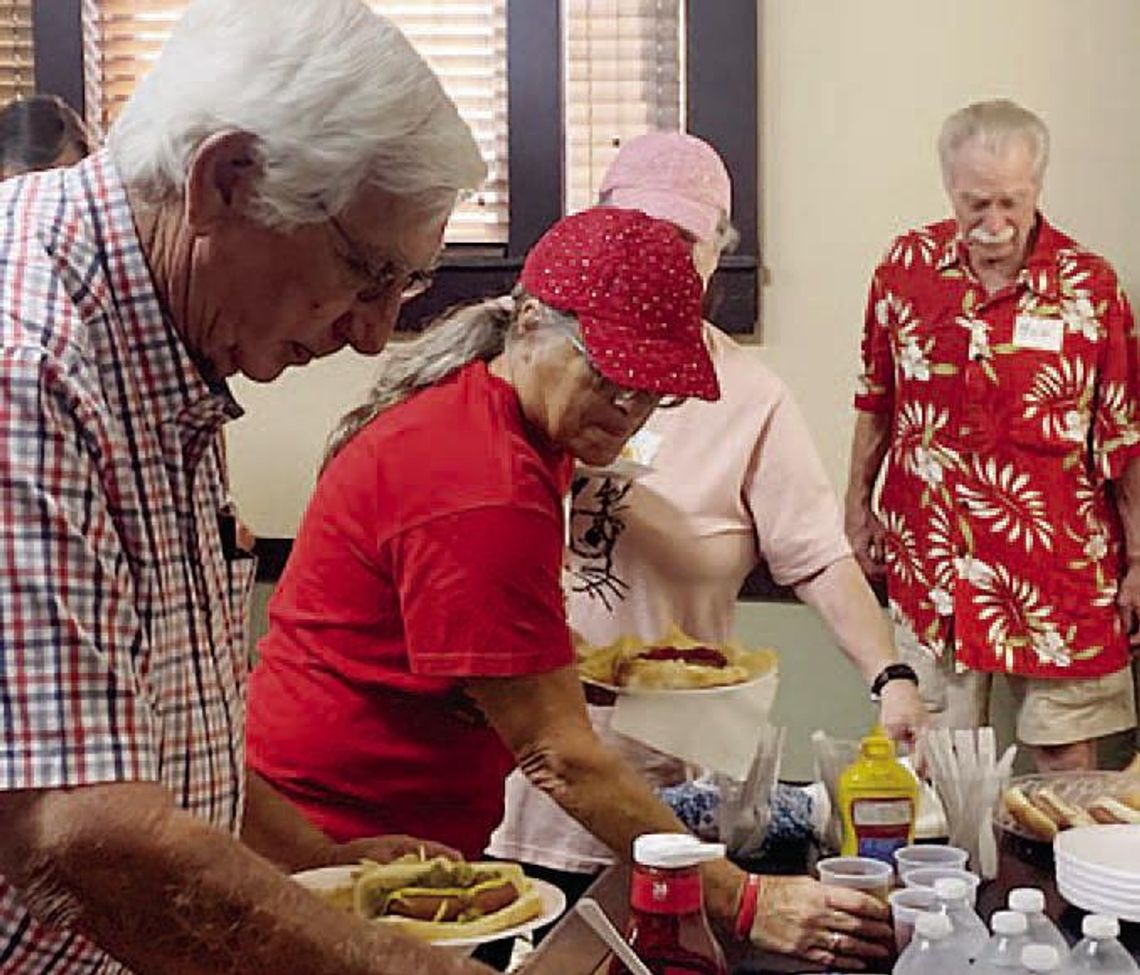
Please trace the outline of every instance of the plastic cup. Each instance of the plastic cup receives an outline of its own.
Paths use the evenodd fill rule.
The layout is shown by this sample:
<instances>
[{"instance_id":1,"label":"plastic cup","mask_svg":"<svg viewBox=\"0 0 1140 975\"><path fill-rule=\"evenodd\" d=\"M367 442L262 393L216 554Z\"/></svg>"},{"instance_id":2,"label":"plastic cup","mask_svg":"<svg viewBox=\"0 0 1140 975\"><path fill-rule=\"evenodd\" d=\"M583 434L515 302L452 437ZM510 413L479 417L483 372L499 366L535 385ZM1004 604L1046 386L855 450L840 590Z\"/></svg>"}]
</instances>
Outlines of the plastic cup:
<instances>
[{"instance_id":1,"label":"plastic cup","mask_svg":"<svg viewBox=\"0 0 1140 975\"><path fill-rule=\"evenodd\" d=\"M858 889L874 896L886 903L888 895L892 885L893 871L890 865L882 861L868 857L848 856L840 856L822 860L817 864L821 882L827 885Z\"/></svg>"},{"instance_id":2,"label":"plastic cup","mask_svg":"<svg viewBox=\"0 0 1140 975\"><path fill-rule=\"evenodd\" d=\"M892 892L888 898L891 910L896 944L896 949L899 954L906 948L912 937L916 920L919 913L934 909L938 901L932 888L918 887L904 887Z\"/></svg>"},{"instance_id":3,"label":"plastic cup","mask_svg":"<svg viewBox=\"0 0 1140 975\"><path fill-rule=\"evenodd\" d=\"M904 885L909 888L918 887L933 890L936 880L946 877L958 878L966 882L969 890L969 900L972 907L976 905L977 889L980 883L980 877L976 874L960 868L942 867L923 867L908 871L903 877Z\"/></svg>"},{"instance_id":4,"label":"plastic cup","mask_svg":"<svg viewBox=\"0 0 1140 975\"><path fill-rule=\"evenodd\" d=\"M920 844L905 846L895 851L894 855L900 881L911 870L930 867L943 868L966 869L968 857L967 851L952 846L937 844Z\"/></svg>"}]
</instances>

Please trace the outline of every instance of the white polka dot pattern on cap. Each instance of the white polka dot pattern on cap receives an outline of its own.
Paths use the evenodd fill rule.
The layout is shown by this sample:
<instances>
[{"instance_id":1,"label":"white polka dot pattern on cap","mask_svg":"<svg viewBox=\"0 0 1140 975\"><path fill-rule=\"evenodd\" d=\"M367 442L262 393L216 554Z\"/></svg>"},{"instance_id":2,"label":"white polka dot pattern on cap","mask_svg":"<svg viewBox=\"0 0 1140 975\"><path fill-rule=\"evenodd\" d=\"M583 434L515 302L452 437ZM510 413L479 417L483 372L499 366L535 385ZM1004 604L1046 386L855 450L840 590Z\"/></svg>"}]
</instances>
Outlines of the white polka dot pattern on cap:
<instances>
[{"instance_id":1,"label":"white polka dot pattern on cap","mask_svg":"<svg viewBox=\"0 0 1140 975\"><path fill-rule=\"evenodd\" d=\"M717 399L720 392L703 338L700 308L702 286L692 261L690 248L674 226L636 211L610 207L596 207L559 220L534 246L526 259L520 281L526 291L552 307L576 315L593 362L606 377L623 386L662 394Z\"/></svg>"}]
</instances>

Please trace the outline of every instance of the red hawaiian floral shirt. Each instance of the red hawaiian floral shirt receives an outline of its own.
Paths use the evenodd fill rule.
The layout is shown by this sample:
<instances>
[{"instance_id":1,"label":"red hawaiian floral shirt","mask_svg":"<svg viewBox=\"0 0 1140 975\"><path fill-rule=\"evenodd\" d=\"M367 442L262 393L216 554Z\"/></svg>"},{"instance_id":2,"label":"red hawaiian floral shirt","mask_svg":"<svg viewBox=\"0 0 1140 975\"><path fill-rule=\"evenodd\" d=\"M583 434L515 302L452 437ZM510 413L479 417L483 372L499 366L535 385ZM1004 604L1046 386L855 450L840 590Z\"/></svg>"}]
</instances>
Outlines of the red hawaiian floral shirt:
<instances>
[{"instance_id":1,"label":"red hawaiian floral shirt","mask_svg":"<svg viewBox=\"0 0 1140 975\"><path fill-rule=\"evenodd\" d=\"M950 646L957 666L1040 677L1095 677L1116 671L1128 664L1127 640L1114 607L1124 557L1121 525L1109 484L1140 449L1136 350L1132 312L1110 265L1039 218L1035 245L1013 285L989 296L969 267L953 221L940 222L898 237L873 276L866 313L862 350L864 372L854 405L862 411L891 414L890 438L878 511L887 528L886 555L891 611L895 621L910 627L923 647L938 657Z\"/></svg>"}]
</instances>

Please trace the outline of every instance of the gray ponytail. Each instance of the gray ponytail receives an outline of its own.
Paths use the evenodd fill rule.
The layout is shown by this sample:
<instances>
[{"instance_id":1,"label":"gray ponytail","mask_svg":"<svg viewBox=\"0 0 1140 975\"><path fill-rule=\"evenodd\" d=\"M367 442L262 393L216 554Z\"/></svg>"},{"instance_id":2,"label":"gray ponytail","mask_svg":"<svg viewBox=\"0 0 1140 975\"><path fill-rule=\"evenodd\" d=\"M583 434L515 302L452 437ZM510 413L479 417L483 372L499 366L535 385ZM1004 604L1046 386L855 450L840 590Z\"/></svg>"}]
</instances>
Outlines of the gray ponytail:
<instances>
[{"instance_id":1,"label":"gray ponytail","mask_svg":"<svg viewBox=\"0 0 1140 975\"><path fill-rule=\"evenodd\" d=\"M517 286L511 295L489 299L447 312L412 340L391 345L378 357L379 373L364 402L342 418L329 438L322 464L322 470L353 436L384 410L399 403L419 390L438 384L456 371L476 360L491 361L511 344L518 312L527 294ZM540 304L542 324L577 330L577 323L573 317Z\"/></svg>"}]
</instances>

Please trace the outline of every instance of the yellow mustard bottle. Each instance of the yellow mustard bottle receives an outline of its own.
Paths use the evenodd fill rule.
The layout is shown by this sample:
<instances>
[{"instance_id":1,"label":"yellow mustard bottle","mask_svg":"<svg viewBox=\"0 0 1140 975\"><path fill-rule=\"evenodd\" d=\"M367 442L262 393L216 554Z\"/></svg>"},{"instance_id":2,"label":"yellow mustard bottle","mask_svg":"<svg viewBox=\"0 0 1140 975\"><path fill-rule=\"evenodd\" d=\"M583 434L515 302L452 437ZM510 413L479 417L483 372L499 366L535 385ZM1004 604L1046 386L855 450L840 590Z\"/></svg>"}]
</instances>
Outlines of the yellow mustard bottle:
<instances>
[{"instance_id":1,"label":"yellow mustard bottle","mask_svg":"<svg viewBox=\"0 0 1140 975\"><path fill-rule=\"evenodd\" d=\"M860 757L842 772L839 779L837 794L843 828L841 854L876 858L894 866L893 855L895 850L913 842L918 795L918 783L914 776L896 760L894 742L877 726L862 740Z\"/></svg>"}]
</instances>

